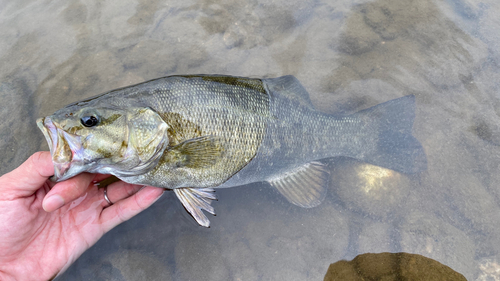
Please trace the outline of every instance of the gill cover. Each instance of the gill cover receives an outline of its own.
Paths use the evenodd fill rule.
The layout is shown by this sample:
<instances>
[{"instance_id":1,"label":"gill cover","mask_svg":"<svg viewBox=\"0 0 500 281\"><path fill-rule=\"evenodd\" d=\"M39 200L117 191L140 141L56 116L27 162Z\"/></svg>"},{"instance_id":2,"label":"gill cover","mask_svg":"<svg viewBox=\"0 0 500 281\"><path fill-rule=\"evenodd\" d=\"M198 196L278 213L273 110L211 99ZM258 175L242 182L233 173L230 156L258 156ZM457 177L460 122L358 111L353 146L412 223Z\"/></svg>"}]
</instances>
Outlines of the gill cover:
<instances>
[{"instance_id":1,"label":"gill cover","mask_svg":"<svg viewBox=\"0 0 500 281\"><path fill-rule=\"evenodd\" d=\"M168 144L168 137L166 133L169 127L164 121L156 112L149 108L138 108L128 119L128 144L127 149L123 157L123 161L128 164L126 169L119 169L112 173L117 176L133 176L146 173L154 168L162 155ZM130 168L130 161L134 162Z\"/></svg>"}]
</instances>

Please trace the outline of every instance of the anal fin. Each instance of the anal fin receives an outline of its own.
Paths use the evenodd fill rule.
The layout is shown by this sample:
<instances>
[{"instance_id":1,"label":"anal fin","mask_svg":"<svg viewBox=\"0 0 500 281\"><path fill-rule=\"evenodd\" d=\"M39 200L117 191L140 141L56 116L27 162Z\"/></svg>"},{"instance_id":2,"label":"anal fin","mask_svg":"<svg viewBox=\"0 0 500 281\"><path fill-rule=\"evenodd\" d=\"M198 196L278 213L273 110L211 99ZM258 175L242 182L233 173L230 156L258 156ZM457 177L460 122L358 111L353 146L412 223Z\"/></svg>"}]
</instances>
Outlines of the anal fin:
<instances>
[{"instance_id":1,"label":"anal fin","mask_svg":"<svg viewBox=\"0 0 500 281\"><path fill-rule=\"evenodd\" d=\"M329 172L323 163L313 161L278 176L268 181L275 188L292 204L305 208L310 208L318 206L322 202L326 195L329 178Z\"/></svg>"},{"instance_id":2,"label":"anal fin","mask_svg":"<svg viewBox=\"0 0 500 281\"><path fill-rule=\"evenodd\" d=\"M210 223L209 219L205 215L202 210L205 210L215 216L214 208L210 205L212 200L217 200L217 199L214 193L216 191L212 188L175 188L174 192L185 208L191 215L200 225L205 227L209 227Z\"/></svg>"}]
</instances>

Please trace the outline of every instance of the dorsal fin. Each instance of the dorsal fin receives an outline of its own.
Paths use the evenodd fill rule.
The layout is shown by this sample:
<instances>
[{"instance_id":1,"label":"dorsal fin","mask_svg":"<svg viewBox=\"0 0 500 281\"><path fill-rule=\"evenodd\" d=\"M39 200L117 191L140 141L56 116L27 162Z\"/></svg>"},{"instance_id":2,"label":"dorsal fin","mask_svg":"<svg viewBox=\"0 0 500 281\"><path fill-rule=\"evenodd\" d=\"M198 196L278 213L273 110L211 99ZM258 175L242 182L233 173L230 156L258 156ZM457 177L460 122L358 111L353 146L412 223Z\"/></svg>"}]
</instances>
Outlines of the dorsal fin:
<instances>
[{"instance_id":1,"label":"dorsal fin","mask_svg":"<svg viewBox=\"0 0 500 281\"><path fill-rule=\"evenodd\" d=\"M210 205L212 200L217 200L217 199L214 193L216 191L212 188L175 188L174 192L185 208L201 226L209 227L210 223L209 219L205 215L202 210L205 210L215 216L214 208Z\"/></svg>"},{"instance_id":2,"label":"dorsal fin","mask_svg":"<svg viewBox=\"0 0 500 281\"><path fill-rule=\"evenodd\" d=\"M298 206L306 208L311 208L320 204L323 200L325 198L329 179L329 173L324 164L314 161L294 169L268 181L275 188L291 203Z\"/></svg>"},{"instance_id":3,"label":"dorsal fin","mask_svg":"<svg viewBox=\"0 0 500 281\"><path fill-rule=\"evenodd\" d=\"M281 76L283 77L264 79L265 83L271 93L280 94L285 96L289 99L297 102L302 105L310 108L314 108L310 99L309 94L306 90L301 84L298 79L291 75Z\"/></svg>"}]
</instances>

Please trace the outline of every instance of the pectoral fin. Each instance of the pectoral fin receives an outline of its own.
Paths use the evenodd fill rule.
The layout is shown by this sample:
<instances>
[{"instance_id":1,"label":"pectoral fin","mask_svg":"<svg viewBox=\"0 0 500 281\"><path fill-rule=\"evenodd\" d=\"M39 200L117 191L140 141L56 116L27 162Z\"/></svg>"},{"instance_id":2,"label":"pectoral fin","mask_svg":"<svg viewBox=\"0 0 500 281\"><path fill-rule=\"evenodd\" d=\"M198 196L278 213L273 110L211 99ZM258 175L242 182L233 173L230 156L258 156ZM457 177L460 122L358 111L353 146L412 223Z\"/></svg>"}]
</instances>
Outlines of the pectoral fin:
<instances>
[{"instance_id":1,"label":"pectoral fin","mask_svg":"<svg viewBox=\"0 0 500 281\"><path fill-rule=\"evenodd\" d=\"M209 227L210 223L209 219L205 215L202 211L203 210L215 215L214 208L210 205L212 200L216 200L217 199L214 193L214 189L210 188L175 188L174 191L177 197L181 202L185 208L201 226Z\"/></svg>"},{"instance_id":2,"label":"pectoral fin","mask_svg":"<svg viewBox=\"0 0 500 281\"><path fill-rule=\"evenodd\" d=\"M311 208L320 204L323 200L325 198L329 179L329 173L324 164L317 162L311 162L285 173L273 179L268 181L275 188L291 203L298 206L306 208Z\"/></svg>"},{"instance_id":3,"label":"pectoral fin","mask_svg":"<svg viewBox=\"0 0 500 281\"><path fill-rule=\"evenodd\" d=\"M211 136L204 136L188 140L168 149L169 153L173 156L172 161L174 161L178 167L199 168L209 167L215 163L222 156L223 148L219 137Z\"/></svg>"}]
</instances>

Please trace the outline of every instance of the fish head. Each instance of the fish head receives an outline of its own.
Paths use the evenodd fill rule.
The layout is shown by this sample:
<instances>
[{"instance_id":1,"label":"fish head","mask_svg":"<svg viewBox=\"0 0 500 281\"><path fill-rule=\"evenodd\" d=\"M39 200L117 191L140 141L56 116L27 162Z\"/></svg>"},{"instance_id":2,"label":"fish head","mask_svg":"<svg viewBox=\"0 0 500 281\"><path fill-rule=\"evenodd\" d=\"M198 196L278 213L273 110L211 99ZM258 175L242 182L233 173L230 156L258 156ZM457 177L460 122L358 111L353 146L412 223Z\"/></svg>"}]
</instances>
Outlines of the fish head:
<instances>
[{"instance_id":1,"label":"fish head","mask_svg":"<svg viewBox=\"0 0 500 281\"><path fill-rule=\"evenodd\" d=\"M122 108L114 106L88 106L75 104L64 108L50 116L38 119L37 124L43 133L49 145L55 172L52 181L62 181L84 172L111 174L119 177L136 175L148 172L154 167L168 144L168 138L166 133L168 126L156 112L149 108L145 107Z\"/></svg>"}]
</instances>

